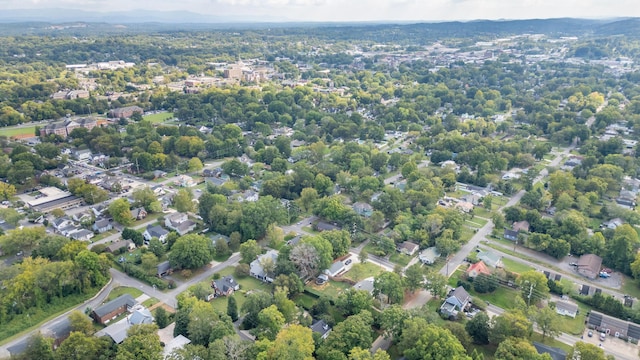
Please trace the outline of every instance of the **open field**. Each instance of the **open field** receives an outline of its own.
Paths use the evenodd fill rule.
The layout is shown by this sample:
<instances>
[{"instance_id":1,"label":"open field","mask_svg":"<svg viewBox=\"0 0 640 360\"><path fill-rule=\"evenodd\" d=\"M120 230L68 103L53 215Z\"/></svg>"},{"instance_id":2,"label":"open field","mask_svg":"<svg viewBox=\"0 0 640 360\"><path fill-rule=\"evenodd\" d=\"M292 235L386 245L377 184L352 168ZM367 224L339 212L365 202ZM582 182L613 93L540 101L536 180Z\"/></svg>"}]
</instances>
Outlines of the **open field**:
<instances>
[{"instance_id":1,"label":"open field","mask_svg":"<svg viewBox=\"0 0 640 360\"><path fill-rule=\"evenodd\" d=\"M4 128L0 128L0 135L9 137L13 136L30 135L34 135L35 133L35 126L27 126L25 127L18 127Z\"/></svg>"},{"instance_id":2,"label":"open field","mask_svg":"<svg viewBox=\"0 0 640 360\"><path fill-rule=\"evenodd\" d=\"M505 270L509 271L510 272L514 272L520 274L532 270L534 270L534 268L516 261L506 258L502 258L502 260Z\"/></svg>"},{"instance_id":3,"label":"open field","mask_svg":"<svg viewBox=\"0 0 640 360\"><path fill-rule=\"evenodd\" d=\"M174 113L170 112L163 112L159 113L153 114L143 116L143 119L151 122L152 123L161 123L173 118Z\"/></svg>"},{"instance_id":4,"label":"open field","mask_svg":"<svg viewBox=\"0 0 640 360\"><path fill-rule=\"evenodd\" d=\"M143 292L137 288L127 287L120 286L113 289L109 294L106 300L104 301L106 302L110 301L124 294L130 294L134 299L143 294Z\"/></svg>"}]
</instances>

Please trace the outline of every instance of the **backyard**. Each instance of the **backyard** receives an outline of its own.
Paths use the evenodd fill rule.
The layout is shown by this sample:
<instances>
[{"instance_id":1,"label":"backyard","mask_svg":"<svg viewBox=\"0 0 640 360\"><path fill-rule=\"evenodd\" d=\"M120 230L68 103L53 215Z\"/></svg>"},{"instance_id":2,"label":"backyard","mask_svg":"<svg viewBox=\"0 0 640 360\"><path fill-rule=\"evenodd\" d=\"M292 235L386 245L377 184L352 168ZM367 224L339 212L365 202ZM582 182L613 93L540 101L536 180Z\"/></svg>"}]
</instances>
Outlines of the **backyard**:
<instances>
[{"instance_id":1,"label":"backyard","mask_svg":"<svg viewBox=\"0 0 640 360\"><path fill-rule=\"evenodd\" d=\"M228 267L217 273L222 277L230 275L237 281L240 286L240 290L233 295L237 301L238 309L241 309L244 303L247 292L252 290L272 292L272 284L262 282L250 276L242 277L238 277L234 275L235 267ZM216 309L225 313L226 313L228 299L225 297L219 297L211 301L212 306ZM201 283L211 287L211 279Z\"/></svg>"},{"instance_id":2,"label":"backyard","mask_svg":"<svg viewBox=\"0 0 640 360\"><path fill-rule=\"evenodd\" d=\"M143 292L137 288L127 287L120 286L113 289L112 289L107 298L105 301L106 302L110 301L122 295L127 294L131 295L134 299L143 294Z\"/></svg>"}]
</instances>

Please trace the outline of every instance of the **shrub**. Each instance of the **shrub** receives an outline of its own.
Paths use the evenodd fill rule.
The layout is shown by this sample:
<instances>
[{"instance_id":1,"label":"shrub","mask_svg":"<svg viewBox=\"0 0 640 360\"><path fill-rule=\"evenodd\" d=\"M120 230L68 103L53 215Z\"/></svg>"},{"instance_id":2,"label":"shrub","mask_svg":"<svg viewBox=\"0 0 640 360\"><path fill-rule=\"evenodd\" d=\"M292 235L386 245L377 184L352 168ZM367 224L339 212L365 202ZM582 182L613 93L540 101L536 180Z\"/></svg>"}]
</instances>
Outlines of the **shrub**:
<instances>
[{"instance_id":1,"label":"shrub","mask_svg":"<svg viewBox=\"0 0 640 360\"><path fill-rule=\"evenodd\" d=\"M238 264L236 267L234 272L237 277L241 278L246 277L250 275L250 266L247 264Z\"/></svg>"}]
</instances>

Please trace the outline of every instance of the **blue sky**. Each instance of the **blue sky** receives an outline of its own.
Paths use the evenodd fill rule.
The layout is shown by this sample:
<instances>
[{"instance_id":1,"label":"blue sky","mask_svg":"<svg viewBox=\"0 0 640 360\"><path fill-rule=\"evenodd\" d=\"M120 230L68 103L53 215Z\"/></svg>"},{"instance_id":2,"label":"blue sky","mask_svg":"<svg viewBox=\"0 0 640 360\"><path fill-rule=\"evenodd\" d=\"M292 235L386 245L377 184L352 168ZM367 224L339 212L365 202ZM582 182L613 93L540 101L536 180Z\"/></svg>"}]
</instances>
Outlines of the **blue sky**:
<instances>
[{"instance_id":1,"label":"blue sky","mask_svg":"<svg viewBox=\"0 0 640 360\"><path fill-rule=\"evenodd\" d=\"M292 21L360 21L429 20L518 19L572 17L603 18L607 17L640 16L640 5L637 0L135 0L0 0L0 9L30 9L69 8L96 11L112 11L142 9L150 9L163 11L182 10L219 16L230 16L256 19Z\"/></svg>"}]
</instances>

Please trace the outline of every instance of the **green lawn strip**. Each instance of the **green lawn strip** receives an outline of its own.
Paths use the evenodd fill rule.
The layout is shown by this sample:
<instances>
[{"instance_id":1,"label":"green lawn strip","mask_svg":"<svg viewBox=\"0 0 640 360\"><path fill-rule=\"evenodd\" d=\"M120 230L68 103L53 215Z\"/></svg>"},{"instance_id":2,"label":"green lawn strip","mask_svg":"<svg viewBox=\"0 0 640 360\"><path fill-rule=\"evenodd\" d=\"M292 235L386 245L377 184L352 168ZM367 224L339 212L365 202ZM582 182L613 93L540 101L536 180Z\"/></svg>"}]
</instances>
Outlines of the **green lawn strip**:
<instances>
[{"instance_id":1,"label":"green lawn strip","mask_svg":"<svg viewBox=\"0 0 640 360\"><path fill-rule=\"evenodd\" d=\"M407 266L413 257L409 256L408 256L404 254L396 252L395 252L389 257L389 261L402 266Z\"/></svg>"},{"instance_id":2,"label":"green lawn strip","mask_svg":"<svg viewBox=\"0 0 640 360\"><path fill-rule=\"evenodd\" d=\"M480 228L487 224L488 220L481 217L477 217L477 216L470 219L466 219L465 221L467 224L471 224L474 227Z\"/></svg>"},{"instance_id":3,"label":"green lawn strip","mask_svg":"<svg viewBox=\"0 0 640 360\"><path fill-rule=\"evenodd\" d=\"M341 292L352 286L345 282L330 281L321 286L311 283L304 287L307 291L318 296L325 296L335 300Z\"/></svg>"},{"instance_id":4,"label":"green lawn strip","mask_svg":"<svg viewBox=\"0 0 640 360\"><path fill-rule=\"evenodd\" d=\"M87 294L78 294L70 295L59 301L54 304L47 304L42 308L31 308L29 313L22 314L13 318L12 320L0 327L0 345L4 344L24 334L36 329L40 328L42 324L55 318L77 307L78 305L91 298L100 290L98 289L91 289Z\"/></svg>"},{"instance_id":5,"label":"green lawn strip","mask_svg":"<svg viewBox=\"0 0 640 360\"><path fill-rule=\"evenodd\" d=\"M520 274L531 270L535 270L534 268L525 264L506 258L502 258L502 260L505 270L512 272L514 272Z\"/></svg>"},{"instance_id":6,"label":"green lawn strip","mask_svg":"<svg viewBox=\"0 0 640 360\"><path fill-rule=\"evenodd\" d=\"M13 136L26 135L31 135L35 136L35 126L30 126L26 127L22 127L4 128L0 128L0 133L5 136L9 137Z\"/></svg>"},{"instance_id":7,"label":"green lawn strip","mask_svg":"<svg viewBox=\"0 0 640 360\"><path fill-rule=\"evenodd\" d=\"M317 298L308 294L304 293L300 294L299 294L293 299L296 304L297 305L306 310L311 310L316 303L317 302Z\"/></svg>"},{"instance_id":8,"label":"green lawn strip","mask_svg":"<svg viewBox=\"0 0 640 360\"><path fill-rule=\"evenodd\" d=\"M534 332L530 339L533 342L537 342L542 343L549 346L560 348L569 354L572 350L572 346L566 344L562 342L555 339L549 337L545 337L544 342L542 339L542 334L540 334L536 332Z\"/></svg>"},{"instance_id":9,"label":"green lawn strip","mask_svg":"<svg viewBox=\"0 0 640 360\"><path fill-rule=\"evenodd\" d=\"M136 288L120 286L113 289L112 289L107 298L105 301L106 302L110 301L124 294L128 294L132 296L134 299L143 294L144 293L140 290Z\"/></svg>"},{"instance_id":10,"label":"green lawn strip","mask_svg":"<svg viewBox=\"0 0 640 360\"><path fill-rule=\"evenodd\" d=\"M148 308L159 302L159 300L153 297L146 300L142 303L142 305Z\"/></svg>"},{"instance_id":11,"label":"green lawn strip","mask_svg":"<svg viewBox=\"0 0 640 360\"><path fill-rule=\"evenodd\" d=\"M174 116L173 117L174 114L170 112L163 112L159 113L153 114L143 116L143 119L151 122L152 123L161 123L173 118Z\"/></svg>"}]
</instances>

